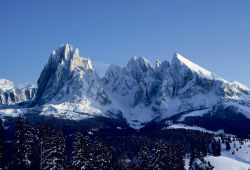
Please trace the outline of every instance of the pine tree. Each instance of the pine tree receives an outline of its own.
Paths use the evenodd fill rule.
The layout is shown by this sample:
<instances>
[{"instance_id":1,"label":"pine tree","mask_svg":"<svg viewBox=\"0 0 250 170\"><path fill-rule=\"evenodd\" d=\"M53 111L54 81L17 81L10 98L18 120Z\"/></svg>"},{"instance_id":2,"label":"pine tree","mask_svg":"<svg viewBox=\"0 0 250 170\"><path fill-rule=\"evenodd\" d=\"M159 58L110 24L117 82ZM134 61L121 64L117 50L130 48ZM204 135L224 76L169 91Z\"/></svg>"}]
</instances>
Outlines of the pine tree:
<instances>
[{"instance_id":1,"label":"pine tree","mask_svg":"<svg viewBox=\"0 0 250 170\"><path fill-rule=\"evenodd\" d=\"M143 160L145 160L145 165L146 163L145 169L160 170L170 170L168 169L175 170L184 170L183 147L178 145L174 145L166 143L157 143L156 146L154 146L151 152L149 151L146 152L151 154L143 154Z\"/></svg>"},{"instance_id":2,"label":"pine tree","mask_svg":"<svg viewBox=\"0 0 250 170\"><path fill-rule=\"evenodd\" d=\"M191 147L190 159L189 166L189 170L212 170L214 168L210 163L203 159L204 155L204 154L197 149L193 143Z\"/></svg>"},{"instance_id":3,"label":"pine tree","mask_svg":"<svg viewBox=\"0 0 250 170\"><path fill-rule=\"evenodd\" d=\"M106 146L102 141L101 139L97 138L96 138L94 142L92 154L93 154L93 160L91 164L91 169L102 170L109 170L113 169L114 163L114 149L111 147Z\"/></svg>"},{"instance_id":4,"label":"pine tree","mask_svg":"<svg viewBox=\"0 0 250 170\"><path fill-rule=\"evenodd\" d=\"M4 147L3 143L4 139L4 131L3 122L1 118L0 121L0 170L3 170L4 168L4 162L5 164L4 155Z\"/></svg>"},{"instance_id":5,"label":"pine tree","mask_svg":"<svg viewBox=\"0 0 250 170\"><path fill-rule=\"evenodd\" d=\"M46 133L41 137L40 148L40 169L45 170L55 170L59 169L62 170L66 169L66 145L65 140L61 131L53 127L45 127L46 129Z\"/></svg>"},{"instance_id":6,"label":"pine tree","mask_svg":"<svg viewBox=\"0 0 250 170\"><path fill-rule=\"evenodd\" d=\"M23 161L23 146L24 136L23 131L24 133L23 124L23 120L21 116L22 115L19 115L16 122L16 128L15 137L14 150L14 154L11 164L11 169L19 169L23 168L22 159Z\"/></svg>"},{"instance_id":7,"label":"pine tree","mask_svg":"<svg viewBox=\"0 0 250 170\"><path fill-rule=\"evenodd\" d=\"M143 147L139 153L138 152L137 164L136 168L140 170L147 170L149 167L149 149L147 147Z\"/></svg>"},{"instance_id":8,"label":"pine tree","mask_svg":"<svg viewBox=\"0 0 250 170\"><path fill-rule=\"evenodd\" d=\"M13 160L11 164L12 169L19 169L28 170L34 168L32 167L33 163L33 144L34 144L32 128L30 125L29 121L27 120L25 124L23 123L23 119L20 114L20 116L17 118L16 127L15 139L14 148L14 156Z\"/></svg>"},{"instance_id":9,"label":"pine tree","mask_svg":"<svg viewBox=\"0 0 250 170\"><path fill-rule=\"evenodd\" d=\"M34 141L35 141L34 152L35 157L34 160L34 169L43 169L41 168L42 166L41 161L42 159L41 157L42 149L43 144L42 146L43 136L45 139L45 135L47 132L48 127L44 125L40 125L40 124L36 126L35 130Z\"/></svg>"},{"instance_id":10,"label":"pine tree","mask_svg":"<svg viewBox=\"0 0 250 170\"><path fill-rule=\"evenodd\" d=\"M215 156L220 156L221 154L221 145L220 140L216 140L214 139L212 143L212 148L214 157Z\"/></svg>"},{"instance_id":11,"label":"pine tree","mask_svg":"<svg viewBox=\"0 0 250 170\"><path fill-rule=\"evenodd\" d=\"M159 170L170 169L170 167L171 163L172 163L170 159L172 154L168 147L168 145L162 144L158 144L158 146L157 147L153 149L153 153L154 151L152 158L150 162L150 168Z\"/></svg>"},{"instance_id":12,"label":"pine tree","mask_svg":"<svg viewBox=\"0 0 250 170\"><path fill-rule=\"evenodd\" d=\"M226 146L226 150L230 150L231 149L229 141L227 141L225 142Z\"/></svg>"},{"instance_id":13,"label":"pine tree","mask_svg":"<svg viewBox=\"0 0 250 170\"><path fill-rule=\"evenodd\" d=\"M72 146L72 156L71 165L72 169L78 170L79 169L83 170L86 169L90 169L90 164L91 160L93 160L92 156L90 152L91 143L89 137L85 136L85 138L80 132L76 132L74 135L74 140Z\"/></svg>"},{"instance_id":14,"label":"pine tree","mask_svg":"<svg viewBox=\"0 0 250 170\"><path fill-rule=\"evenodd\" d=\"M29 119L27 119L25 124L23 128L23 136L24 134L22 147L23 149L23 154L22 152L23 158L22 163L25 168L28 169L32 169L33 163L33 159L34 153L33 155L34 151L33 153L34 140L33 131L29 121L27 120Z\"/></svg>"},{"instance_id":15,"label":"pine tree","mask_svg":"<svg viewBox=\"0 0 250 170\"><path fill-rule=\"evenodd\" d=\"M196 162L195 161L196 159L200 159L201 157L200 153L199 152L195 146L195 144L192 144L191 147L190 160L189 165L190 169L189 167L190 170L195 170L196 166Z\"/></svg>"},{"instance_id":16,"label":"pine tree","mask_svg":"<svg viewBox=\"0 0 250 170\"><path fill-rule=\"evenodd\" d=\"M136 169L135 161L134 163L132 160L128 158L127 154L123 153L124 154L121 154L120 158L116 159L116 161L114 167L115 170L132 170Z\"/></svg>"},{"instance_id":17,"label":"pine tree","mask_svg":"<svg viewBox=\"0 0 250 170\"><path fill-rule=\"evenodd\" d=\"M173 147L174 151L173 169L180 170L184 170L185 168L184 169L185 164L184 159L184 155L183 146L181 145L177 145Z\"/></svg>"}]
</instances>

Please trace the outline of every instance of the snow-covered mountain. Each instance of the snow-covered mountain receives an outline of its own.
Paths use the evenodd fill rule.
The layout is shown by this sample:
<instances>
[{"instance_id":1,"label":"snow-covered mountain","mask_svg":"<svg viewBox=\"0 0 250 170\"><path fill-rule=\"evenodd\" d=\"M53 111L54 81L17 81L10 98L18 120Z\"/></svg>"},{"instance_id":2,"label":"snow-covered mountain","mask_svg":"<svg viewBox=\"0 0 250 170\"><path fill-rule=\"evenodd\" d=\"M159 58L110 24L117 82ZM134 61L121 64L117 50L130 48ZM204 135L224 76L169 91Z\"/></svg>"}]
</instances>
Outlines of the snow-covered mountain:
<instances>
[{"instance_id":1,"label":"snow-covered mountain","mask_svg":"<svg viewBox=\"0 0 250 170\"><path fill-rule=\"evenodd\" d=\"M90 59L79 57L79 50L78 50L67 44L60 46L57 50L53 51L39 78L38 83L38 87L37 94L35 100L38 106L42 106L43 114L52 114L61 117L61 114L67 112L63 117L73 117L78 119L79 117L88 115L90 116L105 115L106 112L103 106L108 104L111 102L100 84L100 80L93 67Z\"/></svg>"},{"instance_id":2,"label":"snow-covered mountain","mask_svg":"<svg viewBox=\"0 0 250 170\"><path fill-rule=\"evenodd\" d=\"M208 113L210 109L217 105L232 105L239 109L243 109L247 117L250 117L248 110L250 98L249 93L250 91L248 87L237 82L229 82L221 78L215 74L193 63L179 54L175 54L170 65L166 60L161 63L158 60L153 68L147 59L140 57L135 57L131 59L126 67L120 68L122 67L111 65L103 79L105 89L120 105L125 106L126 109L121 111L130 123L137 122L142 122L158 118L163 119L181 112L192 112L196 110L203 110L202 114Z\"/></svg>"},{"instance_id":3,"label":"snow-covered mountain","mask_svg":"<svg viewBox=\"0 0 250 170\"><path fill-rule=\"evenodd\" d=\"M250 118L250 89L246 86L237 82L230 82L203 68L185 58L179 54L175 54L171 62L165 61L161 62L157 60L154 66L146 59L142 57L134 57L129 60L128 64L124 67L113 65L109 67L104 77L100 78L95 71L89 58L84 58L80 57L78 49L66 44L53 51L39 78L36 96L34 100L35 106L34 108L40 110L42 115L52 115L58 117L70 119L81 119L96 116L115 117L124 117L132 127L139 128L144 124L153 120L163 120L179 113L186 113L180 116L178 121L184 121L186 117L193 116L202 116L208 113L213 113L215 107L233 107L237 113L241 113L248 118ZM1 102L7 104L30 100L34 98L34 88L21 88L26 90L22 93L17 93L18 89L13 87L13 83L6 81L0 81L1 91ZM25 94L25 98L11 97L13 92L17 96L23 96L20 94ZM8 94L6 99L6 92Z\"/></svg>"},{"instance_id":4,"label":"snow-covered mountain","mask_svg":"<svg viewBox=\"0 0 250 170\"><path fill-rule=\"evenodd\" d=\"M36 86L32 84L20 84L16 86L15 87L14 83L8 80L4 79L0 79L0 105L10 105L18 103L31 101L35 98L36 92Z\"/></svg>"}]
</instances>

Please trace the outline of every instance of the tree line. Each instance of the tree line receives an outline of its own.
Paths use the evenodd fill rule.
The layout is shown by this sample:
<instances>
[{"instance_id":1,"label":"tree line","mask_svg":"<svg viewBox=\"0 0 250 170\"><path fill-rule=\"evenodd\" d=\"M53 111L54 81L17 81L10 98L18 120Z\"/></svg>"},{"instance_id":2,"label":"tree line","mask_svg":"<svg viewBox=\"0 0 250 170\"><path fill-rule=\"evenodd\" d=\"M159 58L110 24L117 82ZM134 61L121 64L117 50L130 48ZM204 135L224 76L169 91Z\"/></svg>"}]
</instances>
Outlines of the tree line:
<instances>
[{"instance_id":1,"label":"tree line","mask_svg":"<svg viewBox=\"0 0 250 170\"><path fill-rule=\"evenodd\" d=\"M4 128L2 122L0 128L0 169L23 170L69 170L127 170L131 169L140 170L184 170L185 163L184 158L188 155L190 159L190 169L194 170L199 169L201 165L196 163L198 159L206 169L213 169L212 165L202 158L208 154L220 156L220 139L216 139L214 135L202 132L182 129L164 130L153 135L137 134L124 134L120 135L90 134L79 131L66 135L58 128L51 125L39 124L33 127L27 118L25 119L19 116L16 121L14 139L11 143L11 148L6 147L4 139Z\"/></svg>"}]
</instances>

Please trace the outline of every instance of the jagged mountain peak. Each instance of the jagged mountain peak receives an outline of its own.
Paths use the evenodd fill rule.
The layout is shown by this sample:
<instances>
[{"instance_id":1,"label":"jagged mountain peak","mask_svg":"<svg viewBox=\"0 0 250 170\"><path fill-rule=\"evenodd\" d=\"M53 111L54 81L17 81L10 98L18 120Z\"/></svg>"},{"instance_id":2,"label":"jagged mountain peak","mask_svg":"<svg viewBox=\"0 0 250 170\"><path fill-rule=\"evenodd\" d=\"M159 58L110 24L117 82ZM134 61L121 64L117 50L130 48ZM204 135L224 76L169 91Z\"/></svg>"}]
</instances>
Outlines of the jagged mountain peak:
<instances>
[{"instance_id":1,"label":"jagged mountain peak","mask_svg":"<svg viewBox=\"0 0 250 170\"><path fill-rule=\"evenodd\" d=\"M73 48L74 47L68 44L63 44L59 46L60 47L55 50L53 50L51 56L49 60L56 62L59 62L63 60L66 61L70 59L69 56L70 55L71 57L70 53L71 54L76 50Z\"/></svg>"},{"instance_id":2,"label":"jagged mountain peak","mask_svg":"<svg viewBox=\"0 0 250 170\"><path fill-rule=\"evenodd\" d=\"M131 58L128 63L133 62L137 62L144 63L147 64L145 65L150 64L149 60L146 58L142 56L135 56Z\"/></svg>"},{"instance_id":3,"label":"jagged mountain peak","mask_svg":"<svg viewBox=\"0 0 250 170\"><path fill-rule=\"evenodd\" d=\"M45 103L49 101L55 97L62 88L69 84L69 81L80 82L75 84L81 83L84 77L92 76L91 77L95 76L94 68L93 68L91 60L88 58L84 58L80 57L79 50L68 44L65 44L60 46L60 47L53 51L38 80L38 89L36 98L36 102L41 103L39 104ZM69 91L69 87L67 91ZM93 76L90 75L93 74Z\"/></svg>"},{"instance_id":4,"label":"jagged mountain peak","mask_svg":"<svg viewBox=\"0 0 250 170\"><path fill-rule=\"evenodd\" d=\"M52 65L56 66L60 64L61 66L68 67L66 68L70 70L68 71L72 71L76 68L83 69L89 69L93 70L93 68L91 60L88 58L84 58L80 57L79 50L78 48L74 48L72 45L68 44L64 44L60 46L60 47L53 51L49 60L48 64L52 64Z\"/></svg>"},{"instance_id":5,"label":"jagged mountain peak","mask_svg":"<svg viewBox=\"0 0 250 170\"><path fill-rule=\"evenodd\" d=\"M35 85L31 83L23 83L15 84L11 81L6 79L0 79L0 90L3 91L7 91L17 89L23 89L36 88L36 85Z\"/></svg>"},{"instance_id":6,"label":"jagged mountain peak","mask_svg":"<svg viewBox=\"0 0 250 170\"><path fill-rule=\"evenodd\" d=\"M144 72L145 72L152 67L149 60L143 57L139 56L140 57L135 56L133 57L129 60L129 61L127 65L128 68L133 69L139 69Z\"/></svg>"},{"instance_id":7,"label":"jagged mountain peak","mask_svg":"<svg viewBox=\"0 0 250 170\"><path fill-rule=\"evenodd\" d=\"M14 88L14 83L12 81L5 79L0 79L0 90L4 91L9 90Z\"/></svg>"},{"instance_id":8,"label":"jagged mountain peak","mask_svg":"<svg viewBox=\"0 0 250 170\"><path fill-rule=\"evenodd\" d=\"M28 102L34 99L35 98L36 90L36 86L32 84L26 84L20 85L22 84L15 85L12 81L4 79L0 79L0 105L10 105L23 102Z\"/></svg>"},{"instance_id":9,"label":"jagged mountain peak","mask_svg":"<svg viewBox=\"0 0 250 170\"><path fill-rule=\"evenodd\" d=\"M161 64L160 60L156 60L155 63L155 68L159 68Z\"/></svg>"},{"instance_id":10,"label":"jagged mountain peak","mask_svg":"<svg viewBox=\"0 0 250 170\"><path fill-rule=\"evenodd\" d=\"M194 63L183 56L181 54L178 53L174 54L174 55L171 63L172 67L177 67L180 71L184 72L188 70L188 71L192 71L190 72L195 73L199 76L203 78L209 79L211 80L215 79L219 79L219 77L215 74L204 68Z\"/></svg>"}]
</instances>

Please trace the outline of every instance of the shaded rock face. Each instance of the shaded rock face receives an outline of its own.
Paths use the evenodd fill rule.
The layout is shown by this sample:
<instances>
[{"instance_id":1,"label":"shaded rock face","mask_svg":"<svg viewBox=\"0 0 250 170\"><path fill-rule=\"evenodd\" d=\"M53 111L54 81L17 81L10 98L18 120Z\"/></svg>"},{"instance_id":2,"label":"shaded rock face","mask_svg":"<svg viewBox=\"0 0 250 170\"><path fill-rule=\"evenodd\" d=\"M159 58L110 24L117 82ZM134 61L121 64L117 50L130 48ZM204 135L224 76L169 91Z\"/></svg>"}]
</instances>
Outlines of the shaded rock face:
<instances>
[{"instance_id":1,"label":"shaded rock face","mask_svg":"<svg viewBox=\"0 0 250 170\"><path fill-rule=\"evenodd\" d=\"M34 85L30 84L25 84L15 87L13 82L9 81L10 80L1 79L0 82L0 104L5 105L9 105L24 102L32 101L35 97L37 88Z\"/></svg>"},{"instance_id":2,"label":"shaded rock face","mask_svg":"<svg viewBox=\"0 0 250 170\"><path fill-rule=\"evenodd\" d=\"M176 54L173 58L171 65L171 74L173 81L172 88L173 90L172 97L178 96L181 98L189 98L198 94L204 94L208 93L214 89L216 88L216 92L217 91L217 87L215 87L216 81L215 81L213 73L211 73L208 71L198 66L193 63L188 63L191 61L189 61L178 54Z\"/></svg>"},{"instance_id":3,"label":"shaded rock face","mask_svg":"<svg viewBox=\"0 0 250 170\"><path fill-rule=\"evenodd\" d=\"M75 101L80 100L83 98L91 98L96 101L103 105L110 102L106 94L103 90L99 83L99 78L96 74L92 66L90 59L79 57L79 49L73 49L73 47L67 44L57 49L58 50L53 51L39 78L38 83L38 87L36 99L37 104L41 105L48 103L58 103L70 101Z\"/></svg>"},{"instance_id":4,"label":"shaded rock face","mask_svg":"<svg viewBox=\"0 0 250 170\"><path fill-rule=\"evenodd\" d=\"M130 105L133 107L141 103L148 107L152 102L154 97L158 95L158 92L162 83L162 81L166 75L170 66L168 62L161 63L157 62L155 67L152 67L148 60L142 57L133 57L128 63L126 67L122 68L121 67L112 65L107 71L105 76L103 79L105 89L116 95L129 96L131 101Z\"/></svg>"}]
</instances>

